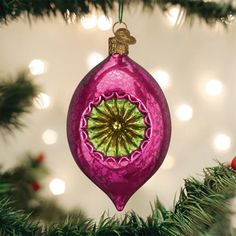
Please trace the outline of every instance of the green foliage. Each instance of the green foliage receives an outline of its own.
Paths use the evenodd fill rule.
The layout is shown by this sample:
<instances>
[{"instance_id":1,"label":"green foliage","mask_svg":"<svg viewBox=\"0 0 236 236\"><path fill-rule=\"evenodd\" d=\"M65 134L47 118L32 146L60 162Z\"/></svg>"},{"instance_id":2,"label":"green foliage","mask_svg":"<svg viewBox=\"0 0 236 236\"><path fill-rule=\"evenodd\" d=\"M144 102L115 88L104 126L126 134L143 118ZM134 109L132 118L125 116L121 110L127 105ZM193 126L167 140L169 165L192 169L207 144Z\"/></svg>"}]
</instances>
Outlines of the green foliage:
<instances>
[{"instance_id":1,"label":"green foliage","mask_svg":"<svg viewBox=\"0 0 236 236\"><path fill-rule=\"evenodd\" d=\"M32 220L32 216L26 215L20 211L15 209L15 203L10 202L4 198L5 194L0 193L0 235L21 235L74 236L144 236L224 236L228 236L232 235L229 218L233 214L230 210L229 200L235 196L236 190L236 172L227 166L220 164L218 166L204 169L205 177L203 183L193 178L185 179L185 187L181 190L179 198L175 206L173 211L167 211L157 199L152 210L152 214L145 220L139 216L134 212L127 213L124 217L119 218L115 216L109 217L104 214L98 223L79 215L69 216L62 222L55 223L56 219L48 226L43 226Z\"/></svg>"},{"instance_id":2,"label":"green foliage","mask_svg":"<svg viewBox=\"0 0 236 236\"><path fill-rule=\"evenodd\" d=\"M43 164L32 156L31 154L27 154L26 156L20 164L13 168L6 171L7 172L0 173L0 184L8 184L12 186L8 191L5 191L5 197L9 198L14 202L14 206L16 209L23 210L26 212L31 213L32 211L32 218L35 218L35 212L34 208L39 205L38 198L39 198L38 193L41 187L40 183L43 177L47 175L47 170Z\"/></svg>"},{"instance_id":3,"label":"green foliage","mask_svg":"<svg viewBox=\"0 0 236 236\"><path fill-rule=\"evenodd\" d=\"M0 198L0 235L3 236L10 236L14 235L21 236L33 236L39 235L40 230L39 225L30 219L30 215L28 215L19 210L15 210L12 206L12 202L4 198Z\"/></svg>"},{"instance_id":4,"label":"green foliage","mask_svg":"<svg viewBox=\"0 0 236 236\"><path fill-rule=\"evenodd\" d=\"M23 72L18 74L17 78L15 80L11 79L5 80L0 77L0 129L11 132L15 128L19 128L24 124L20 120L21 115L29 112L31 107L33 103L33 98L37 96L39 89L33 82L29 77L26 72Z\"/></svg>"},{"instance_id":5,"label":"green foliage","mask_svg":"<svg viewBox=\"0 0 236 236\"><path fill-rule=\"evenodd\" d=\"M85 218L83 213L77 209L67 212L59 206L55 199L45 198L40 195L40 191L43 187L42 180L43 182L43 178L47 176L49 172L45 166L43 161L45 157L41 154L35 157L29 153L20 163L20 164L13 168L2 173L0 171L0 200L2 196L12 201L15 209L22 210L27 213L31 215L31 219L40 221L44 224L49 224L56 221L61 222L65 220L68 216L71 218L80 218L81 220Z\"/></svg>"},{"instance_id":6,"label":"green foliage","mask_svg":"<svg viewBox=\"0 0 236 236\"><path fill-rule=\"evenodd\" d=\"M80 17L91 12L93 8L95 8L107 14L109 11L113 11L118 0L95 0L91 1L85 0L69 0L71 1L63 0L60 1L56 0L47 1L45 0L15 0L11 1L7 0L0 0L0 22L4 23L8 23L10 21L15 20L24 15L27 15L29 19L33 16L35 18L40 18L53 16L54 18L58 12L65 17L65 14L68 18L68 13L75 13L79 17ZM227 22L230 15L236 15L236 10L233 6L231 1L226 1L218 2L199 0L196 1L192 0L140 0L142 1L134 0L128 0L124 1L124 6L141 4L145 7L153 10L155 6L159 6L165 12L170 6L177 5L181 6L186 13L187 19L192 19L193 16L196 16L203 20L209 24L214 23L218 21L227 26Z\"/></svg>"}]
</instances>

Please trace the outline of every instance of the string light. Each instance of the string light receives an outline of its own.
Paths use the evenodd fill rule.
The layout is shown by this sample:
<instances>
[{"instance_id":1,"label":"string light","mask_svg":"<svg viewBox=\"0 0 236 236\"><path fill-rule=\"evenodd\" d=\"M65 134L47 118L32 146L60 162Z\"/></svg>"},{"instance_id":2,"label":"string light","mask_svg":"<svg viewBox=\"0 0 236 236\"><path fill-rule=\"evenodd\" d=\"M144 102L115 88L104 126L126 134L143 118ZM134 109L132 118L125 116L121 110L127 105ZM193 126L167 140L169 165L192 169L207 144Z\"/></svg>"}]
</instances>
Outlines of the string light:
<instances>
[{"instance_id":1,"label":"string light","mask_svg":"<svg viewBox=\"0 0 236 236\"><path fill-rule=\"evenodd\" d=\"M28 66L30 71L32 75L40 75L45 73L46 71L46 67L45 62L39 59L34 59L30 62L29 66Z\"/></svg>"},{"instance_id":2,"label":"string light","mask_svg":"<svg viewBox=\"0 0 236 236\"><path fill-rule=\"evenodd\" d=\"M45 144L50 145L55 144L57 142L58 136L57 132L51 129L48 129L44 131L42 135L42 140L43 140Z\"/></svg>"},{"instance_id":3,"label":"string light","mask_svg":"<svg viewBox=\"0 0 236 236\"><path fill-rule=\"evenodd\" d=\"M207 82L205 87L206 91L209 94L207 95L213 96L217 96L221 94L222 92L223 86L221 82L221 81L214 79L211 80Z\"/></svg>"},{"instance_id":4,"label":"string light","mask_svg":"<svg viewBox=\"0 0 236 236\"><path fill-rule=\"evenodd\" d=\"M112 26L112 19L109 17L105 17L107 16L103 15L99 17L97 23L98 26L100 30L104 31L109 30Z\"/></svg>"},{"instance_id":5,"label":"string light","mask_svg":"<svg viewBox=\"0 0 236 236\"><path fill-rule=\"evenodd\" d=\"M177 109L176 113L178 118L182 121L186 121L191 120L193 115L193 111L192 107L187 104L184 104L180 105Z\"/></svg>"},{"instance_id":6,"label":"string light","mask_svg":"<svg viewBox=\"0 0 236 236\"><path fill-rule=\"evenodd\" d=\"M49 186L49 187L51 191L53 194L54 195L59 195L64 194L65 190L65 182L62 180L58 178L53 179L50 183Z\"/></svg>"},{"instance_id":7,"label":"string light","mask_svg":"<svg viewBox=\"0 0 236 236\"><path fill-rule=\"evenodd\" d=\"M82 26L86 29L91 29L95 27L96 27L97 23L97 19L96 15L92 15L84 17L81 18L81 22Z\"/></svg>"},{"instance_id":8,"label":"string light","mask_svg":"<svg viewBox=\"0 0 236 236\"><path fill-rule=\"evenodd\" d=\"M155 79L162 89L165 89L169 87L170 85L170 79L169 75L166 71L162 70L157 70L153 72L152 71L152 75Z\"/></svg>"},{"instance_id":9,"label":"string light","mask_svg":"<svg viewBox=\"0 0 236 236\"><path fill-rule=\"evenodd\" d=\"M104 58L100 53L94 52L92 53L88 56L87 62L89 69L93 68L94 67L98 64L103 60L104 60Z\"/></svg>"},{"instance_id":10,"label":"string light","mask_svg":"<svg viewBox=\"0 0 236 236\"><path fill-rule=\"evenodd\" d=\"M43 93L40 93L34 100L34 105L36 108L41 110L42 109L47 109L50 105L50 98L47 94Z\"/></svg>"},{"instance_id":11,"label":"string light","mask_svg":"<svg viewBox=\"0 0 236 236\"><path fill-rule=\"evenodd\" d=\"M215 138L213 142L215 149L221 151L225 151L229 149L231 145L231 140L229 136L225 134L218 134Z\"/></svg>"}]
</instances>

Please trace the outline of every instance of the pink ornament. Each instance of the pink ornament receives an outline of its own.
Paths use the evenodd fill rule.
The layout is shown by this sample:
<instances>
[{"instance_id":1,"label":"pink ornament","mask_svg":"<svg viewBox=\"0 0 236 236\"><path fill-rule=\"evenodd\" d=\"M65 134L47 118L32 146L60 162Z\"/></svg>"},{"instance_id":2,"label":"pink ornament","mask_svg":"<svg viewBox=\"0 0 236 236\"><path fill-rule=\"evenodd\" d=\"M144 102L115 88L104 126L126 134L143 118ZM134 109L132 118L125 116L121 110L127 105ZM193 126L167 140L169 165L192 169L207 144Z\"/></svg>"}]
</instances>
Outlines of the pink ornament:
<instances>
[{"instance_id":1,"label":"pink ornament","mask_svg":"<svg viewBox=\"0 0 236 236\"><path fill-rule=\"evenodd\" d=\"M126 55L115 54L109 56L102 62L88 73L81 82L75 91L69 108L67 124L67 131L70 148L76 162L83 172L100 188L109 196L115 205L118 211L122 211L129 198L158 170L164 159L169 145L171 133L171 124L168 106L164 95L159 86L150 74Z\"/></svg>"}]
</instances>

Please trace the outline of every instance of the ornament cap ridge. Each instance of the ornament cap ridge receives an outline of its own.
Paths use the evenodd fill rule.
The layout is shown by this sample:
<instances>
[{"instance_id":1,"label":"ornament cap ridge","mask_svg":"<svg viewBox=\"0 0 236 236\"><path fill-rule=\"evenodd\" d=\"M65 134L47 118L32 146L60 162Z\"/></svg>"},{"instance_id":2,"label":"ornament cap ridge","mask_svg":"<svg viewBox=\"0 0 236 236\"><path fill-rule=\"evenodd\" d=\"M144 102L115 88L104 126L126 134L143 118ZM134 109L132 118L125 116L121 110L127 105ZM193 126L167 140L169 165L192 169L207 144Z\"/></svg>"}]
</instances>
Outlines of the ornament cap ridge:
<instances>
[{"instance_id":1,"label":"ornament cap ridge","mask_svg":"<svg viewBox=\"0 0 236 236\"><path fill-rule=\"evenodd\" d=\"M129 53L129 45L135 44L136 42L136 41L135 37L131 36L130 32L127 27L127 26L123 21L122 23L124 24L125 28L120 28L115 31L115 26L120 23L118 22L117 22L113 25L113 29L114 37L110 37L109 40L109 55L116 54L124 54L128 55Z\"/></svg>"}]
</instances>

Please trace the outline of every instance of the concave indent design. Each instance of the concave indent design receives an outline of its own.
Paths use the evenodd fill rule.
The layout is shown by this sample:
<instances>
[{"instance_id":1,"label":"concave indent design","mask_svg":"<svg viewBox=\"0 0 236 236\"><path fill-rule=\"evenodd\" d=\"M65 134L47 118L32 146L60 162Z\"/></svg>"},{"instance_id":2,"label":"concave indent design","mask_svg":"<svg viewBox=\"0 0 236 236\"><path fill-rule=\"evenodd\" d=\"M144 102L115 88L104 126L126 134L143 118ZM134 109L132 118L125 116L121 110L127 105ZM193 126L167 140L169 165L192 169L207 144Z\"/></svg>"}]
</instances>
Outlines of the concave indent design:
<instances>
[{"instance_id":1,"label":"concave indent design","mask_svg":"<svg viewBox=\"0 0 236 236\"><path fill-rule=\"evenodd\" d=\"M127 98L118 98L114 97L107 100L103 100L100 104L93 106L91 113L87 116L87 127L88 139L93 145L96 150L100 152L105 156L110 156L116 158L129 155L138 148L145 137L145 133L146 125L144 120L145 116L144 114L140 112L136 104L131 103Z\"/></svg>"}]
</instances>

